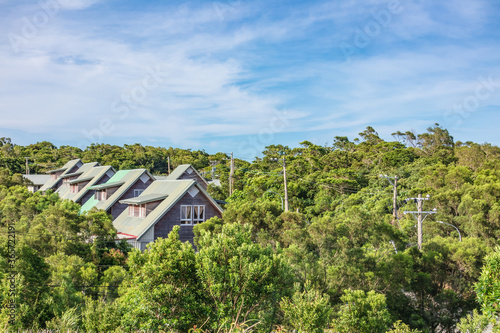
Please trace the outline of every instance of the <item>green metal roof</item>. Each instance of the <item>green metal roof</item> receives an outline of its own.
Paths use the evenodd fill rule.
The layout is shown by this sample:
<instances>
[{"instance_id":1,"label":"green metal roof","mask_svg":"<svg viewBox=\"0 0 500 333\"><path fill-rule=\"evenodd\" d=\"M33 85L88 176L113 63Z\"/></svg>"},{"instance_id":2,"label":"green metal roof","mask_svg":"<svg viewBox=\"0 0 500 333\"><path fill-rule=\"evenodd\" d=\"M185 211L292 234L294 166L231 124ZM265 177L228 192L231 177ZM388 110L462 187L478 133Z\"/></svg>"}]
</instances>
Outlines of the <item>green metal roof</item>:
<instances>
[{"instance_id":1,"label":"green metal roof","mask_svg":"<svg viewBox=\"0 0 500 333\"><path fill-rule=\"evenodd\" d=\"M81 206L81 208L79 212L79 214L83 214L87 211L90 211L98 202L99 204L99 200L95 199L95 196L92 196L85 204Z\"/></svg>"},{"instance_id":2,"label":"green metal roof","mask_svg":"<svg viewBox=\"0 0 500 333\"><path fill-rule=\"evenodd\" d=\"M119 184L123 184L106 200L102 201L98 201L92 206L84 205L85 210L89 210L93 207L104 210L109 210L117 201L121 199L124 194L145 174L150 178L148 179L154 180L153 176L145 169L135 169L133 170L121 170L119 171L105 183L103 184L88 187L89 190L101 189L106 188L117 186Z\"/></svg>"},{"instance_id":3,"label":"green metal roof","mask_svg":"<svg viewBox=\"0 0 500 333\"><path fill-rule=\"evenodd\" d=\"M136 236L138 240L152 227L156 224L158 220L166 214L190 189L194 186L207 197L218 210L222 213L222 209L209 194L200 185L191 179L189 180L159 180L152 183L138 198L152 195L167 195L167 197L152 211L145 217L130 217L127 209L115 219L113 223L118 232Z\"/></svg>"}]
</instances>

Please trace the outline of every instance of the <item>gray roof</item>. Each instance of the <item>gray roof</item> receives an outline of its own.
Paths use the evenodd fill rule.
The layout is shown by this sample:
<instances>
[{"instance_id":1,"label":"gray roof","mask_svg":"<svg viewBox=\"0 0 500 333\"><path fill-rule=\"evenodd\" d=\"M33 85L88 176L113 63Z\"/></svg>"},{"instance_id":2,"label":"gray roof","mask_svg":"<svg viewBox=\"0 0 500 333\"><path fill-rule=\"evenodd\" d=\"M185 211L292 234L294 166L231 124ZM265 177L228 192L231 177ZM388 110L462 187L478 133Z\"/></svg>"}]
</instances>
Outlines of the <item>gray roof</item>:
<instances>
[{"instance_id":1,"label":"gray roof","mask_svg":"<svg viewBox=\"0 0 500 333\"><path fill-rule=\"evenodd\" d=\"M23 174L23 178L24 178L30 181L34 185L39 186L44 185L49 179L50 181L50 175L42 174L27 174L29 175Z\"/></svg>"},{"instance_id":2,"label":"gray roof","mask_svg":"<svg viewBox=\"0 0 500 333\"><path fill-rule=\"evenodd\" d=\"M168 180L176 180L180 178L186 171L191 168L202 180L207 185L208 185L207 181L200 174L192 165L188 164L182 164L184 165L179 165L170 175L165 178Z\"/></svg>"},{"instance_id":3,"label":"gray roof","mask_svg":"<svg viewBox=\"0 0 500 333\"><path fill-rule=\"evenodd\" d=\"M73 180L67 182L67 184L75 184L83 182L92 180L95 176L96 175L90 175L86 177L79 177Z\"/></svg>"},{"instance_id":4,"label":"gray roof","mask_svg":"<svg viewBox=\"0 0 500 333\"><path fill-rule=\"evenodd\" d=\"M47 173L53 173L55 172L64 170L62 174L56 179L50 179L46 182L44 184L40 189L39 191L44 192L51 189L58 183L62 176L69 172L72 169L79 164L82 164L82 161L79 159L75 159L67 162L62 168L50 171Z\"/></svg>"},{"instance_id":5,"label":"gray roof","mask_svg":"<svg viewBox=\"0 0 500 333\"><path fill-rule=\"evenodd\" d=\"M114 187L117 187L122 185L126 183L124 182L113 182L109 183L109 181L106 183L89 187L89 190L102 190Z\"/></svg>"},{"instance_id":6,"label":"gray roof","mask_svg":"<svg viewBox=\"0 0 500 333\"><path fill-rule=\"evenodd\" d=\"M61 175L61 178L66 178L75 176L79 176L79 175L83 174L84 171L79 171L82 169L80 168L77 172L64 174L65 175Z\"/></svg>"},{"instance_id":7,"label":"gray roof","mask_svg":"<svg viewBox=\"0 0 500 333\"><path fill-rule=\"evenodd\" d=\"M119 233L136 236L138 240L152 227L194 186L205 196L210 200L214 207L222 213L222 209L208 193L203 188L203 187L190 178L189 180L159 180L154 182L136 199L149 198L153 195L160 196L166 196L158 206L145 217L136 217L130 216L127 209L114 220L113 224Z\"/></svg>"},{"instance_id":8,"label":"gray roof","mask_svg":"<svg viewBox=\"0 0 500 333\"><path fill-rule=\"evenodd\" d=\"M165 199L169 195L167 194L158 194L155 193L147 195L142 195L138 197L130 198L125 200L121 200L120 203L127 204L131 204L136 205L148 203Z\"/></svg>"},{"instance_id":9,"label":"gray roof","mask_svg":"<svg viewBox=\"0 0 500 333\"><path fill-rule=\"evenodd\" d=\"M89 187L97 183L106 173L111 172L110 178L116 171L110 166L98 166L91 168L79 177L76 179L61 186L56 192L59 193L60 197L64 199L68 199L77 202L89 191ZM85 186L77 193L71 193L69 184L73 184L76 183L84 181L89 181L89 183Z\"/></svg>"},{"instance_id":10,"label":"gray roof","mask_svg":"<svg viewBox=\"0 0 500 333\"><path fill-rule=\"evenodd\" d=\"M61 167L63 168L55 169L45 172L48 174L54 173L66 170L68 169L65 167Z\"/></svg>"}]
</instances>

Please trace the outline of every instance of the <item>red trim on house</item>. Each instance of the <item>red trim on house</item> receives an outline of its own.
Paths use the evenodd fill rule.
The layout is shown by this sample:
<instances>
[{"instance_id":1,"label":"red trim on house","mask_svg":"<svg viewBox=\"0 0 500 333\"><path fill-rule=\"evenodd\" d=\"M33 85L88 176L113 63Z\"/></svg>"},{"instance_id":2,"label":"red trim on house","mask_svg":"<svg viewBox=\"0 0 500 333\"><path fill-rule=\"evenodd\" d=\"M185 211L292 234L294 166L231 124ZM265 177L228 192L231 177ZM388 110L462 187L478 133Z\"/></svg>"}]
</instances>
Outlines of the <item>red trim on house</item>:
<instances>
[{"instance_id":1,"label":"red trim on house","mask_svg":"<svg viewBox=\"0 0 500 333\"><path fill-rule=\"evenodd\" d=\"M138 237L134 235L133 235L120 232L119 233L118 231L117 236L120 235L127 236L121 239L135 239Z\"/></svg>"}]
</instances>

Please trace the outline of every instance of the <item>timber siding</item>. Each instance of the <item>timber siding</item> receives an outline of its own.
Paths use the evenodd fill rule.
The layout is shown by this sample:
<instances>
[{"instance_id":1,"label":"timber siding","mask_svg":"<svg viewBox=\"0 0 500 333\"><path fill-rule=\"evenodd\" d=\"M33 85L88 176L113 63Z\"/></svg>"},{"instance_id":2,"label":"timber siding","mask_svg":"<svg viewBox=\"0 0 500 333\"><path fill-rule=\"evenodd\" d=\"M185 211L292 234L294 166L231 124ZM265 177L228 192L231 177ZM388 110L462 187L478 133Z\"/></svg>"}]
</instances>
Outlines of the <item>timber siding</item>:
<instances>
[{"instance_id":1,"label":"timber siding","mask_svg":"<svg viewBox=\"0 0 500 333\"><path fill-rule=\"evenodd\" d=\"M205 205L205 221L215 216L221 217L220 212L213 205L209 199L205 197L203 193L199 192L194 198L189 193L185 193L183 197L154 225L154 237L155 241L158 237L167 238L169 233L170 233L175 225L180 225L179 235L180 240L183 242L188 241L193 243L194 234L192 225L181 225L180 222L180 209L181 205Z\"/></svg>"},{"instance_id":2,"label":"timber siding","mask_svg":"<svg viewBox=\"0 0 500 333\"><path fill-rule=\"evenodd\" d=\"M193 179L194 180L206 191L208 186L207 185L206 181L204 180L199 176L198 177L198 173L194 171L190 174L186 171L177 179L180 180L189 180Z\"/></svg>"},{"instance_id":3,"label":"timber siding","mask_svg":"<svg viewBox=\"0 0 500 333\"><path fill-rule=\"evenodd\" d=\"M115 219L126 209L128 209L128 205L120 203L119 201L129 199L134 197L134 190L137 189L144 190L154 181L150 179L149 179L145 182L147 183L142 182L139 178L137 181L124 193L108 211L112 216L114 220ZM108 198L111 196L109 194Z\"/></svg>"}]
</instances>

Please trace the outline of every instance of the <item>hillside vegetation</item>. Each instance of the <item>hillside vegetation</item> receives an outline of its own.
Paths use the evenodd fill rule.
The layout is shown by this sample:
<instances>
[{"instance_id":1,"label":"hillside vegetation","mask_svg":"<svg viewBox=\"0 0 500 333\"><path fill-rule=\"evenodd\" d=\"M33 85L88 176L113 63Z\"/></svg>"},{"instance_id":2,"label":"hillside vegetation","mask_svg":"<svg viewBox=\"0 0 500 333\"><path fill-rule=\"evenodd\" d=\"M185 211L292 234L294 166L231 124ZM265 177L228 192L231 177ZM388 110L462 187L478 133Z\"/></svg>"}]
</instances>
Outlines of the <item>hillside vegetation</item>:
<instances>
[{"instance_id":1,"label":"hillside vegetation","mask_svg":"<svg viewBox=\"0 0 500 333\"><path fill-rule=\"evenodd\" d=\"M0 139L0 267L1 291L0 328L100 332L141 330L174 332L360 332L478 332L498 319L500 309L500 148L489 144L455 142L449 132L437 124L425 133L395 132L393 141L383 141L370 126L352 141L345 137L334 137L331 145L319 146L305 140L296 148L279 145L268 146L261 157L251 162L239 159L235 151L234 192L229 196L230 159L228 154L135 145L116 146L96 143L84 150L68 146L55 147L49 141L20 147L7 138ZM61 166L70 159L80 158L85 162L95 161L119 169L146 168L154 174L166 174L168 156L172 167L189 163L211 179L213 163L221 186L209 185L210 195L226 202L222 219L214 218L195 227L195 249L190 243L180 243L177 229L142 253L114 240L116 235L110 215L94 210L79 216L79 205L61 200L56 193L30 194L23 185L25 157L29 157L31 173L41 173ZM423 222L423 250L418 250L416 219L402 212L418 210L413 199L419 195L430 198L424 201L424 211L437 210ZM290 212L283 212L284 185L282 161L285 157ZM383 175L398 176L397 217L393 217L393 185ZM15 320L9 324L10 305L15 304ZM10 241L15 232L15 249Z\"/></svg>"}]
</instances>

